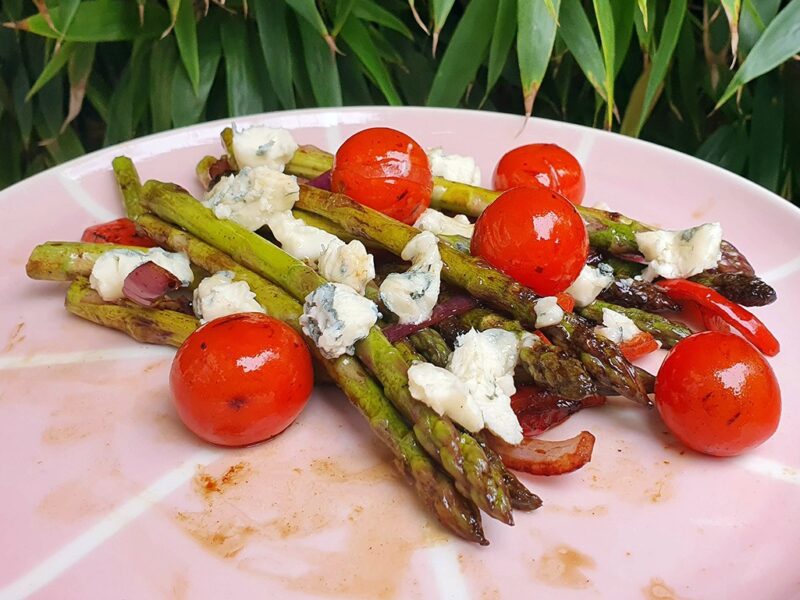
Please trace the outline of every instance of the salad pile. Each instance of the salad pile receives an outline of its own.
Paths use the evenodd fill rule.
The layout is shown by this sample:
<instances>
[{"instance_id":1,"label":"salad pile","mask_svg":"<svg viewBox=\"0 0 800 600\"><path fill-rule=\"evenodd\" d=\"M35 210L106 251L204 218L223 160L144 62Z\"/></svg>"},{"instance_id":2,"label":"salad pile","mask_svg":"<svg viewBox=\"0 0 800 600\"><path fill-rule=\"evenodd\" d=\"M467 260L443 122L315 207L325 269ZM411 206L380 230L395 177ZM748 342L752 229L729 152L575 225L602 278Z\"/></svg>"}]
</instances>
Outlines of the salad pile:
<instances>
[{"instance_id":1,"label":"salad pile","mask_svg":"<svg viewBox=\"0 0 800 600\"><path fill-rule=\"evenodd\" d=\"M655 406L669 429L692 450L719 456L737 455L767 440L779 425L781 402L777 380L765 357L779 352L778 340L747 308L775 302L776 292L757 276L745 256L724 238L720 223L704 223L682 231L660 230L610 210L582 205L587 182L580 164L568 151L553 144L529 144L502 156L493 175L493 190L483 188L475 160L436 148L426 151L407 134L388 128L370 128L352 135L333 155L312 146L299 146L287 130L255 126L222 131L225 155L201 158L196 173L206 192L199 200L172 182L141 181L132 161L122 156L112 162L128 217L86 229L80 242L49 242L34 248L26 268L33 279L69 281L66 309L81 318L125 332L138 341L178 346L169 381L179 416L190 430L211 443L235 447L263 441L284 431L306 407L316 379L331 379L365 417L419 497L444 526L467 540L486 545L480 512L513 525L513 510L531 511L542 503L512 471L549 476L574 471L590 461L595 439L589 431L559 443L536 437L583 408L603 405L608 396L623 396L645 409ZM661 348L670 350L656 376L631 362Z\"/></svg>"}]
</instances>

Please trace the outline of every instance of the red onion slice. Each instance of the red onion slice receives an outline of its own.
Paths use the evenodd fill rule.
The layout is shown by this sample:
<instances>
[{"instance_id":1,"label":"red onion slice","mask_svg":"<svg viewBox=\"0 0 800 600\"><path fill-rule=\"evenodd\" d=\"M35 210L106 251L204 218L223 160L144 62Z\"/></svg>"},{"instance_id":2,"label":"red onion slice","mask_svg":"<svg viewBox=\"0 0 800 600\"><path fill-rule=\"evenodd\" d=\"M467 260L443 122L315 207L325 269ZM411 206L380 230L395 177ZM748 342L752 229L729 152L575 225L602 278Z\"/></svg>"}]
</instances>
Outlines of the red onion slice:
<instances>
[{"instance_id":1,"label":"red onion slice","mask_svg":"<svg viewBox=\"0 0 800 600\"><path fill-rule=\"evenodd\" d=\"M314 178L306 182L307 185L328 191L332 190L331 189L331 171L329 170Z\"/></svg>"},{"instance_id":2,"label":"red onion slice","mask_svg":"<svg viewBox=\"0 0 800 600\"><path fill-rule=\"evenodd\" d=\"M180 288L181 282L174 274L153 262L148 261L135 269L126 277L123 286L123 293L126 298L142 306L151 306L168 292Z\"/></svg>"},{"instance_id":3,"label":"red onion slice","mask_svg":"<svg viewBox=\"0 0 800 600\"><path fill-rule=\"evenodd\" d=\"M526 438L534 437L562 423L573 414L581 409L600 405L606 402L604 396L591 396L578 400L570 400L551 392L540 389L534 386L527 386L518 389L511 399L512 408L517 416Z\"/></svg>"},{"instance_id":4,"label":"red onion slice","mask_svg":"<svg viewBox=\"0 0 800 600\"><path fill-rule=\"evenodd\" d=\"M430 318L418 324L395 324L387 326L383 330L384 335L393 343L401 340L416 332L426 328L431 327L450 317L462 314L478 306L477 300L469 296L453 296L441 303L436 305L433 310Z\"/></svg>"},{"instance_id":5,"label":"red onion slice","mask_svg":"<svg viewBox=\"0 0 800 600\"><path fill-rule=\"evenodd\" d=\"M536 475L548 476L565 474L576 470L588 463L591 459L595 438L591 433L584 431L578 435L565 441L552 441L535 438L527 439L517 446L510 445L494 436L487 436L487 440L491 448L500 455L504 463L508 468Z\"/></svg>"}]
</instances>

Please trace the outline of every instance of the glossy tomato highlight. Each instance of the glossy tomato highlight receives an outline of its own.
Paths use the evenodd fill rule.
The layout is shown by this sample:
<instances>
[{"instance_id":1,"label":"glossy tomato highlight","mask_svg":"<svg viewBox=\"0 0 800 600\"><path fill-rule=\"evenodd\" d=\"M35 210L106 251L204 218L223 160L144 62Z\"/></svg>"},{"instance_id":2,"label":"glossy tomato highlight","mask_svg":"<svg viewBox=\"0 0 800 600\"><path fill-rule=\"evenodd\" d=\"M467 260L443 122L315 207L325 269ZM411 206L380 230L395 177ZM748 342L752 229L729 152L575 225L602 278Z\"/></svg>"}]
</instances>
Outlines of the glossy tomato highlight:
<instances>
[{"instance_id":1,"label":"glossy tomato highlight","mask_svg":"<svg viewBox=\"0 0 800 600\"><path fill-rule=\"evenodd\" d=\"M432 191L432 177L427 156L419 144L406 134L390 128L378 127L363 130L348 138L336 152L331 178L331 190L348 196L360 203L408 224L412 224L429 205Z\"/></svg>"},{"instance_id":2,"label":"glossy tomato highlight","mask_svg":"<svg viewBox=\"0 0 800 600\"><path fill-rule=\"evenodd\" d=\"M487 207L476 222L471 244L471 254L481 257L494 267L541 295L548 296L562 292L577 278L585 263L588 253L588 236L584 223L572 204L558 194L547 189L519 187L506 191Z\"/></svg>"},{"instance_id":3,"label":"glossy tomato highlight","mask_svg":"<svg viewBox=\"0 0 800 600\"><path fill-rule=\"evenodd\" d=\"M295 330L280 321L259 313L243 313L215 319L192 333L180 348L173 361L170 376L170 386L175 406L181 419L188 428L204 440L226 446L241 446L263 441L280 433L294 421L305 406L313 388L313 377L311 357L303 339Z\"/></svg>"},{"instance_id":4,"label":"glossy tomato highlight","mask_svg":"<svg viewBox=\"0 0 800 600\"><path fill-rule=\"evenodd\" d=\"M522 146L508 152L500 160L495 170L493 181L495 189L501 191L521 186L544 187L562 195L574 204L581 205L585 192L585 179L582 167L576 158L565 149L555 144L536 143Z\"/></svg>"},{"instance_id":5,"label":"glossy tomato highlight","mask_svg":"<svg viewBox=\"0 0 800 600\"><path fill-rule=\"evenodd\" d=\"M664 422L677 438L687 446L697 451L717 456L737 455L766 441L777 429L781 412L781 394L775 374L764 356L746 340L735 334L703 331L681 341L672 349L658 372L655 388L655 403Z\"/></svg>"}]
</instances>

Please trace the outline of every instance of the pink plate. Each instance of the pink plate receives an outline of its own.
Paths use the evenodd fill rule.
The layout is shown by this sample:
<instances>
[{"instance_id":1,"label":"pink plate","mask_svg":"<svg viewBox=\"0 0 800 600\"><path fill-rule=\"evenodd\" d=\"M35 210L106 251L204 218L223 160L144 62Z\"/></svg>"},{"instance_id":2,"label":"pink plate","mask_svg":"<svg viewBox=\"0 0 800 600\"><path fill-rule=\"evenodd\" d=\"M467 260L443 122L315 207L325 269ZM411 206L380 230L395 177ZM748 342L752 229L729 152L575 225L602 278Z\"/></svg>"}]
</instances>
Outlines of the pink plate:
<instances>
[{"instance_id":1,"label":"pink plate","mask_svg":"<svg viewBox=\"0 0 800 600\"><path fill-rule=\"evenodd\" d=\"M131 141L49 170L0 193L5 222L0 249L0 406L2 412L0 598L230 598L510 598L783 599L800 597L800 435L800 346L796 343L800 281L800 211L756 185L693 158L640 141L581 127L533 118L519 136L521 117L481 112L411 108L354 108L287 112L237 119L240 124L262 123L292 129L298 141L333 150L350 134L369 126L390 126L407 132L423 144L477 157L487 181L497 158L510 148L537 140L559 143L576 155L587 172L588 206L601 201L647 222L674 228L715 220L777 290L780 301L757 312L783 342L783 351L772 361L786 399L781 427L770 441L745 457L718 461L683 450L664 429L656 414L622 402L580 413L547 436L565 439L586 428L598 436L593 461L581 471L559 478L525 478L546 504L533 514L517 514L514 528L484 519L491 546L482 549L449 537L424 511L390 465L387 454L340 392L321 387L295 425L274 441L246 449L226 450L203 444L184 429L171 406L166 378L173 350L141 344L68 315L62 308L64 285L26 280L23 266L32 247L47 240L76 240L86 226L122 215L110 162L119 153L132 157L143 177L174 181L197 193L193 167L204 154L221 154L218 133L228 122L211 123ZM644 365L656 371L658 359Z\"/></svg>"}]
</instances>

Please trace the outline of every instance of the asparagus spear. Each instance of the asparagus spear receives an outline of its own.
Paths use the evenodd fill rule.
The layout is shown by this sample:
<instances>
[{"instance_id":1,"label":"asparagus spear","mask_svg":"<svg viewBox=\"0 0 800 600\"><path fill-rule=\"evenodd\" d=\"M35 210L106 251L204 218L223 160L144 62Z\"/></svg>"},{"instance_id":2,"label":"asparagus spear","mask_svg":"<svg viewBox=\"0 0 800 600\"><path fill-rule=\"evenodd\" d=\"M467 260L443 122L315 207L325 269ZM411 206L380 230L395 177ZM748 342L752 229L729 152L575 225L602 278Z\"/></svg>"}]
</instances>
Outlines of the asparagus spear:
<instances>
[{"instance_id":1,"label":"asparagus spear","mask_svg":"<svg viewBox=\"0 0 800 600\"><path fill-rule=\"evenodd\" d=\"M512 523L511 508L501 473L491 466L482 450L471 436L459 433L450 420L439 416L426 405L413 399L408 389L407 366L402 357L376 326L369 335L355 346L357 355L382 383L387 396L414 426L414 431L424 448L441 463L447 473L455 479L458 489L490 515L506 523ZM235 260L284 289L300 301L326 281L303 263L290 256L266 240L230 221L218 220L213 213L177 186L152 181L145 184L143 192L143 204L162 218L179 226L231 256Z\"/></svg>"},{"instance_id":2,"label":"asparagus spear","mask_svg":"<svg viewBox=\"0 0 800 600\"><path fill-rule=\"evenodd\" d=\"M690 278L691 280L702 284L715 290L728 299L743 306L764 306L774 302L777 298L776 290L758 277L741 273L721 273L705 272Z\"/></svg>"},{"instance_id":3,"label":"asparagus spear","mask_svg":"<svg viewBox=\"0 0 800 600\"><path fill-rule=\"evenodd\" d=\"M528 490L510 470L504 468L505 480L508 487L512 502L513 508L525 511L531 511L539 508L542 504L541 499L534 493ZM494 464L503 465L501 457L488 446L482 433L475 437L486 453L490 461Z\"/></svg>"},{"instance_id":4,"label":"asparagus spear","mask_svg":"<svg viewBox=\"0 0 800 600\"><path fill-rule=\"evenodd\" d=\"M29 278L40 280L61 281L72 280L79 276L89 277L95 261L100 255L109 250L118 249L128 249L138 251L143 251L140 247L125 246L101 243L63 242L49 242L34 248L26 264L26 272Z\"/></svg>"},{"instance_id":5,"label":"asparagus spear","mask_svg":"<svg viewBox=\"0 0 800 600\"><path fill-rule=\"evenodd\" d=\"M458 251L444 243L439 243L439 250L444 266L441 274L445 280L467 290L474 297L511 314L525 326L534 326L537 318L535 304L538 298L535 293L477 258ZM357 237L370 239L397 255L401 254L404 247L420 231L357 203L345 196L301 185L300 198L296 206L324 217L338 224ZM597 380L612 387L622 395L644 404L650 403L637 380L632 367L614 344L594 335L593 331L571 313L566 313L560 324L547 327L543 331L557 343L573 348Z\"/></svg>"},{"instance_id":6,"label":"asparagus spear","mask_svg":"<svg viewBox=\"0 0 800 600\"><path fill-rule=\"evenodd\" d=\"M416 352L422 356L424 360L440 367L446 367L449 361L451 355L451 351L443 337L435 329L427 328L415 333L409 336L408 340Z\"/></svg>"},{"instance_id":7,"label":"asparagus spear","mask_svg":"<svg viewBox=\"0 0 800 600\"><path fill-rule=\"evenodd\" d=\"M662 316L643 311L635 308L624 307L599 300L595 300L592 304L577 310L581 315L598 323L603 323L603 307L623 314L632 320L640 330L650 333L655 338L666 348L670 348L693 332L682 324L669 320Z\"/></svg>"},{"instance_id":8,"label":"asparagus spear","mask_svg":"<svg viewBox=\"0 0 800 600\"><path fill-rule=\"evenodd\" d=\"M122 194L125 210L128 217L135 220L140 215L144 212L140 201L141 183L134 166L130 158L125 156L118 156L113 159L112 165L118 185Z\"/></svg>"},{"instance_id":9,"label":"asparagus spear","mask_svg":"<svg viewBox=\"0 0 800 600\"><path fill-rule=\"evenodd\" d=\"M599 294L598 298L605 301L630 308L634 308L650 312L680 311L680 305L674 301L660 288L654 284L649 282L625 278L627 279L615 279L610 286Z\"/></svg>"}]
</instances>

